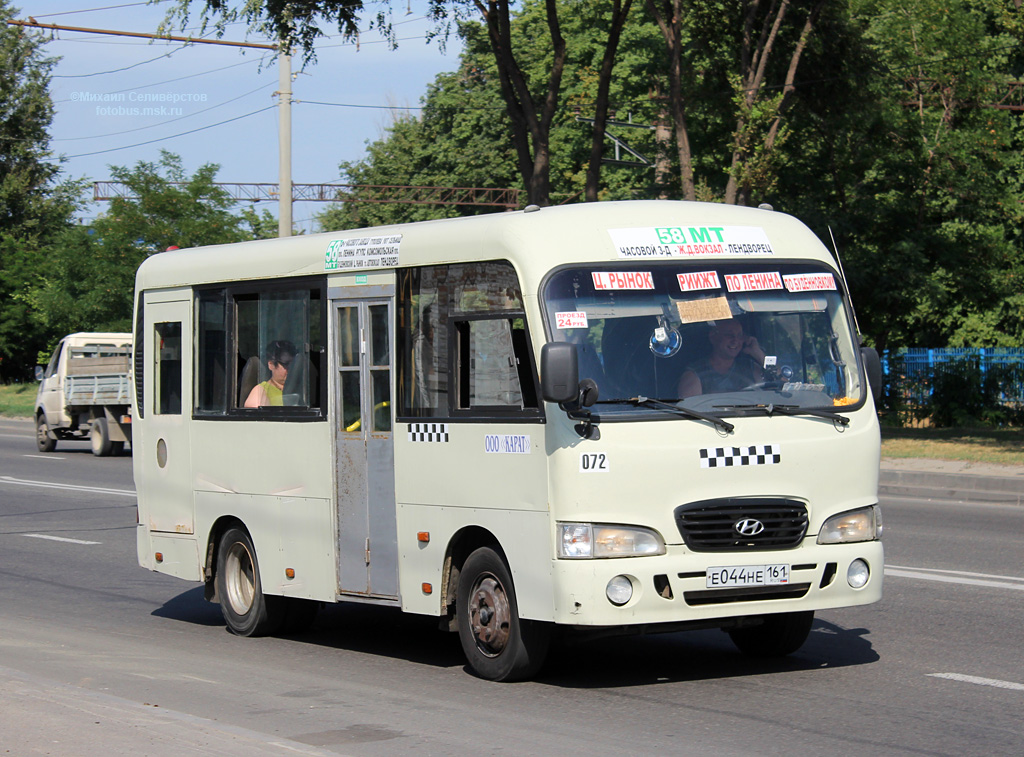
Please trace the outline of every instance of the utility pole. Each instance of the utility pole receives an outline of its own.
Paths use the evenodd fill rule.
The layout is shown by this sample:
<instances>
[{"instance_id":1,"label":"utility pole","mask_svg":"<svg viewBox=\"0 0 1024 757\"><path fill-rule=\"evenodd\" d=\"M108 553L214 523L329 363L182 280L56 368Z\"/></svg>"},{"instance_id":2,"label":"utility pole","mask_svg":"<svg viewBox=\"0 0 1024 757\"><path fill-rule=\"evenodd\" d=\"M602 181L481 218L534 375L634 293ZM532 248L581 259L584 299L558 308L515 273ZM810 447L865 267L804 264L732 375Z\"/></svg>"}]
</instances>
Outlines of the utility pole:
<instances>
[{"instance_id":1,"label":"utility pole","mask_svg":"<svg viewBox=\"0 0 1024 757\"><path fill-rule=\"evenodd\" d=\"M292 93L291 58L289 53L279 49L279 45L260 43L238 42L161 34L78 27L41 23L30 17L28 21L8 19L8 25L57 31L66 31L182 42L188 44L208 44L279 51L279 147L279 184L278 189L279 211L279 236L284 237L292 235L291 130L291 112Z\"/></svg>"},{"instance_id":2,"label":"utility pole","mask_svg":"<svg viewBox=\"0 0 1024 757\"><path fill-rule=\"evenodd\" d=\"M291 136L291 105L292 91L291 60L290 51L279 50L279 59L279 145L279 237L291 237L293 228L292 217Z\"/></svg>"}]
</instances>

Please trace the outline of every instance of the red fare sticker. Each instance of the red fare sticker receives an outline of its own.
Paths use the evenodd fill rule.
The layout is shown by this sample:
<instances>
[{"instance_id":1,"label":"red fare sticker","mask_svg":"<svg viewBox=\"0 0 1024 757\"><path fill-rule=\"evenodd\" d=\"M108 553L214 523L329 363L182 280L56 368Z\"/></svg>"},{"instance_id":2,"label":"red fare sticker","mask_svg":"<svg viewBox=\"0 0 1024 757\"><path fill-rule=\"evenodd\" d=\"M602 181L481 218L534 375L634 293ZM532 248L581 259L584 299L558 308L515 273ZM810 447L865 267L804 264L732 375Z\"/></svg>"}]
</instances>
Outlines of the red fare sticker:
<instances>
[{"instance_id":1,"label":"red fare sticker","mask_svg":"<svg viewBox=\"0 0 1024 757\"><path fill-rule=\"evenodd\" d=\"M561 329L588 328L587 314L583 311L575 311L571 312L556 312L556 328Z\"/></svg>"},{"instance_id":2,"label":"red fare sticker","mask_svg":"<svg viewBox=\"0 0 1024 757\"><path fill-rule=\"evenodd\" d=\"M786 289L791 292L795 292L836 290L836 285L833 275L829 273L818 273L816 274L810 274L788 275L783 276Z\"/></svg>"},{"instance_id":3,"label":"red fare sticker","mask_svg":"<svg viewBox=\"0 0 1024 757\"><path fill-rule=\"evenodd\" d=\"M678 274L677 278L681 291L692 291L716 289L720 289L721 285L716 271L708 271L706 272L698 272Z\"/></svg>"},{"instance_id":4,"label":"red fare sticker","mask_svg":"<svg viewBox=\"0 0 1024 757\"><path fill-rule=\"evenodd\" d=\"M592 272L595 290L651 290L655 289L651 272L624 272L605 271L601 272Z\"/></svg>"},{"instance_id":5,"label":"red fare sticker","mask_svg":"<svg viewBox=\"0 0 1024 757\"><path fill-rule=\"evenodd\" d=\"M778 272L766 272L762 273L736 274L726 274L725 278L728 291L733 292L741 292L783 289L783 282Z\"/></svg>"}]
</instances>

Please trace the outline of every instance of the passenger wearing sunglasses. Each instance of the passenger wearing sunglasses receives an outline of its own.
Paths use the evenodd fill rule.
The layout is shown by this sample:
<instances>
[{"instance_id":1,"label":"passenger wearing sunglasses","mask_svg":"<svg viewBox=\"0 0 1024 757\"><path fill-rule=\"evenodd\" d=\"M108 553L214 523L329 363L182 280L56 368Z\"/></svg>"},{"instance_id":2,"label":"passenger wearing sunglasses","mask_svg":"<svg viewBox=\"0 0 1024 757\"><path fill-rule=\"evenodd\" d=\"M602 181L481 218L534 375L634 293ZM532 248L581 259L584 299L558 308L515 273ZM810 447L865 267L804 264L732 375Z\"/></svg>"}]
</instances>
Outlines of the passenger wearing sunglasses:
<instances>
[{"instance_id":1,"label":"passenger wearing sunglasses","mask_svg":"<svg viewBox=\"0 0 1024 757\"><path fill-rule=\"evenodd\" d=\"M269 344L266 351L266 359L270 374L270 379L257 384L249 394L244 403L245 408L254 408L268 406L283 406L283 390L288 374L289 369L297 351L295 347L291 342L283 340L276 340Z\"/></svg>"}]
</instances>

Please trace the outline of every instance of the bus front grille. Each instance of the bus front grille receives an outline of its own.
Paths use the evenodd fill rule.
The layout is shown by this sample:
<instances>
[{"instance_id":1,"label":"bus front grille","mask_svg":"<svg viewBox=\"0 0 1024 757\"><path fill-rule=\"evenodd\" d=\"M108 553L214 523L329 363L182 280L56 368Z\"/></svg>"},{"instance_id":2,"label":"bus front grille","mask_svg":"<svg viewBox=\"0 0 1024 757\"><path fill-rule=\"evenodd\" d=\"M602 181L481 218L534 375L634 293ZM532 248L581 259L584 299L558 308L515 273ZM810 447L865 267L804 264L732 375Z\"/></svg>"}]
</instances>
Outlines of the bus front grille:
<instances>
[{"instance_id":1,"label":"bus front grille","mask_svg":"<svg viewBox=\"0 0 1024 757\"><path fill-rule=\"evenodd\" d=\"M674 511L677 526L687 547L696 552L758 551L790 548L798 545L806 533L808 522L807 509L803 503L793 499L760 497L708 500L681 506Z\"/></svg>"}]
</instances>

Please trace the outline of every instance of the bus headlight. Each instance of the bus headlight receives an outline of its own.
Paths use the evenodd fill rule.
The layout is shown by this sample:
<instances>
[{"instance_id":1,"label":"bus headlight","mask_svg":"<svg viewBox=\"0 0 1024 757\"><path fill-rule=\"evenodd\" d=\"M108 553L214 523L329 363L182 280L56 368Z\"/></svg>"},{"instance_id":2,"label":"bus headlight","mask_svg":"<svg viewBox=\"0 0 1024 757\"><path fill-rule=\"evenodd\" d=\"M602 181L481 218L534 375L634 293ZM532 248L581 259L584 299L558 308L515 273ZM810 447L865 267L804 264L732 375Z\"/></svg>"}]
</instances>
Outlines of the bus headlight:
<instances>
[{"instance_id":1,"label":"bus headlight","mask_svg":"<svg viewBox=\"0 0 1024 757\"><path fill-rule=\"evenodd\" d=\"M559 523L558 557L564 559L608 558L659 555L665 554L665 544L659 534L653 530L634 526L620 526L580 523Z\"/></svg>"},{"instance_id":2,"label":"bus headlight","mask_svg":"<svg viewBox=\"0 0 1024 757\"><path fill-rule=\"evenodd\" d=\"M850 511L831 517L822 525L817 538L817 544L829 544L871 541L880 538L882 530L881 512L878 506L872 506Z\"/></svg>"}]
</instances>

